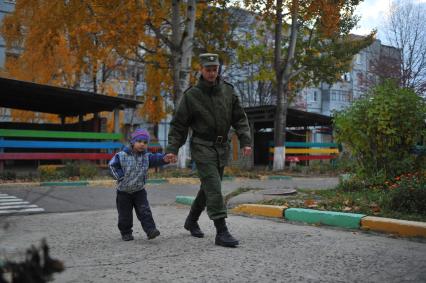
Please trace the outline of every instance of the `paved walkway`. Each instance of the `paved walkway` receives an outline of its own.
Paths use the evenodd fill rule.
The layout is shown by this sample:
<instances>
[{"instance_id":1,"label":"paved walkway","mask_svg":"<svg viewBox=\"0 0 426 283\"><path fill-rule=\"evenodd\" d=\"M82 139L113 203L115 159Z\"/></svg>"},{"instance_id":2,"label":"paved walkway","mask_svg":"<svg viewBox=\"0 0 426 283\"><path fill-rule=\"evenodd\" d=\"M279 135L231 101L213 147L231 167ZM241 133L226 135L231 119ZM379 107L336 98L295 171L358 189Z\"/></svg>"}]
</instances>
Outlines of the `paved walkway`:
<instances>
[{"instance_id":1,"label":"paved walkway","mask_svg":"<svg viewBox=\"0 0 426 283\"><path fill-rule=\"evenodd\" d=\"M116 212L112 209L96 211L42 214L25 216L15 216L8 218L9 226L5 231L5 225L0 225L0 255L9 258L24 258L23 250L32 244L37 245L42 238L46 238L51 250L52 257L61 259L67 268L63 273L56 275L54 282L229 282L426 282L426 243L392 238L380 235L304 225L288 224L281 220L273 220L250 218L239 216L230 216L228 220L231 232L241 241L240 247L233 249L219 247L214 245L214 229L212 224L203 213L199 224L206 234L206 238L201 239L190 237L182 226L189 207L178 208L174 205L170 206L158 205L153 207L153 212L161 233L159 238L148 241L141 230L140 225L135 225L135 241L127 242L121 241L116 226Z\"/></svg>"}]
</instances>

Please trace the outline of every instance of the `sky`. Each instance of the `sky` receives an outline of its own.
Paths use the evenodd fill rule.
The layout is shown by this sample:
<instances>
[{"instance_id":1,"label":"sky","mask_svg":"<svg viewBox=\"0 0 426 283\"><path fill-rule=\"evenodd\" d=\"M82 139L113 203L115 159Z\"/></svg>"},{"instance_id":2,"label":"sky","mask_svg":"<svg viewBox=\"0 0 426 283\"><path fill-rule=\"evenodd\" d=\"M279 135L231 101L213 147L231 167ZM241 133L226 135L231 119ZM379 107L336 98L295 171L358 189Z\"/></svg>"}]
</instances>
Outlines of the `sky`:
<instances>
[{"instance_id":1,"label":"sky","mask_svg":"<svg viewBox=\"0 0 426 283\"><path fill-rule=\"evenodd\" d=\"M356 29L352 30L354 34L365 35L369 33L372 29L376 28L378 31L378 38L385 41L385 37L383 33L383 27L385 20L388 15L390 4L393 0L364 0L357 8L355 14L361 16L361 18ZM413 2L418 3L425 3L426 5L426 0L413 0ZM399 0L402 1L409 1L407 0Z\"/></svg>"}]
</instances>

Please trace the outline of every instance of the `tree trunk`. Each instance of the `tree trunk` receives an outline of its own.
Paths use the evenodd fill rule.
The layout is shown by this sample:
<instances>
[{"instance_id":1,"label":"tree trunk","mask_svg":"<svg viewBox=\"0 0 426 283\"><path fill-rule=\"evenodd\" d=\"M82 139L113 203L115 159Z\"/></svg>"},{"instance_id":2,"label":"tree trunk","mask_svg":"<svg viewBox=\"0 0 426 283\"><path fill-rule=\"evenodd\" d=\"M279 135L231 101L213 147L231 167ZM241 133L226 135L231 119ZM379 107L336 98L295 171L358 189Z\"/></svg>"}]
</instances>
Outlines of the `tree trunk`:
<instances>
[{"instance_id":1,"label":"tree trunk","mask_svg":"<svg viewBox=\"0 0 426 283\"><path fill-rule=\"evenodd\" d=\"M281 55L282 26L283 22L282 9L282 0L277 0L277 9L275 29L274 68L276 75L277 102L274 129L274 155L273 170L276 171L283 170L285 166L285 140L286 120L288 105L288 101L289 83L292 76L296 73L293 69L294 60L294 56L296 48L298 27L298 16L299 0L293 0L291 7L291 19L292 17L289 45L286 60L282 60Z\"/></svg>"},{"instance_id":2,"label":"tree trunk","mask_svg":"<svg viewBox=\"0 0 426 283\"><path fill-rule=\"evenodd\" d=\"M172 62L173 74L172 72L173 80L173 101L176 108L178 101L180 92L180 81L181 61L182 53L180 48L180 44L182 39L181 27L180 24L181 20L180 11L180 0L173 0L172 3L172 39L171 41L172 45L170 46L172 58Z\"/></svg>"},{"instance_id":3,"label":"tree trunk","mask_svg":"<svg viewBox=\"0 0 426 283\"><path fill-rule=\"evenodd\" d=\"M277 0L275 31L274 61L274 69L276 77L276 91L277 99L276 112L274 124L274 153L273 170L276 171L284 169L284 165L285 157L282 155L286 152L283 147L283 111L284 107L283 102L283 87L282 83L283 79L283 70L281 62L281 52L282 30L283 19L282 10L282 0Z\"/></svg>"},{"instance_id":4,"label":"tree trunk","mask_svg":"<svg viewBox=\"0 0 426 283\"><path fill-rule=\"evenodd\" d=\"M184 90L188 87L190 78L192 53L193 47L193 41L195 25L196 0L188 0L185 19L185 26L183 35L181 31L181 18L179 12L180 0L174 0L172 3L172 44L173 72L173 84L174 82L173 91L173 101L176 108L182 96ZM189 155L189 145L187 141L179 151L177 164L179 168L186 168L186 161Z\"/></svg>"},{"instance_id":5,"label":"tree trunk","mask_svg":"<svg viewBox=\"0 0 426 283\"><path fill-rule=\"evenodd\" d=\"M181 74L180 78L179 91L176 95L177 97L177 101L179 101L183 93L188 87L190 79L191 66L192 58L193 42L195 26L196 1L197 0L188 0L187 7L187 11L185 23L185 31L183 37L182 49L181 66Z\"/></svg>"}]
</instances>

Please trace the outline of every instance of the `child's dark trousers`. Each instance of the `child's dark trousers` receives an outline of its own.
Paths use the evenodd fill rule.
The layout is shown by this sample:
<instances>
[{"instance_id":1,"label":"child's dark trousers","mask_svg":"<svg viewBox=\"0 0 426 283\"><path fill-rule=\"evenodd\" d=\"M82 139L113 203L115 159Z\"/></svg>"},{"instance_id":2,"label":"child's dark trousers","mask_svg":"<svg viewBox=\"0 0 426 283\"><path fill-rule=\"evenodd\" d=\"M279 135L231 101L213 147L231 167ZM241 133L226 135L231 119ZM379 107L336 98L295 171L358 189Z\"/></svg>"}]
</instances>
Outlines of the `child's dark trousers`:
<instances>
[{"instance_id":1,"label":"child's dark trousers","mask_svg":"<svg viewBox=\"0 0 426 283\"><path fill-rule=\"evenodd\" d=\"M132 234L133 220L133 207L135 210L137 217L141 223L144 231L147 234L156 228L155 222L154 222L149 204L147 198L147 193L145 189L132 193L117 191L117 195L116 202L118 213L118 227L122 235L128 234Z\"/></svg>"}]
</instances>

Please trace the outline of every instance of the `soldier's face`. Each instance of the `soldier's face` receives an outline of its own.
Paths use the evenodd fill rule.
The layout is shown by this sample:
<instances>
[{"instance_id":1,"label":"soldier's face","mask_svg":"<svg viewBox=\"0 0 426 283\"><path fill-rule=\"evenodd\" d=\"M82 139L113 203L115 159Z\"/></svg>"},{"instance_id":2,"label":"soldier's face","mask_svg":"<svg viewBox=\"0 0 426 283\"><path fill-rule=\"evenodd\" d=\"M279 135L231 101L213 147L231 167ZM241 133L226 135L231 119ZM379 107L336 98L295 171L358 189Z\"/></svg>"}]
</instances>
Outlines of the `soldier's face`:
<instances>
[{"instance_id":1,"label":"soldier's face","mask_svg":"<svg viewBox=\"0 0 426 283\"><path fill-rule=\"evenodd\" d=\"M201 70L201 73L204 79L209 82L215 82L218 75L218 72L219 66L203 66Z\"/></svg>"}]
</instances>

